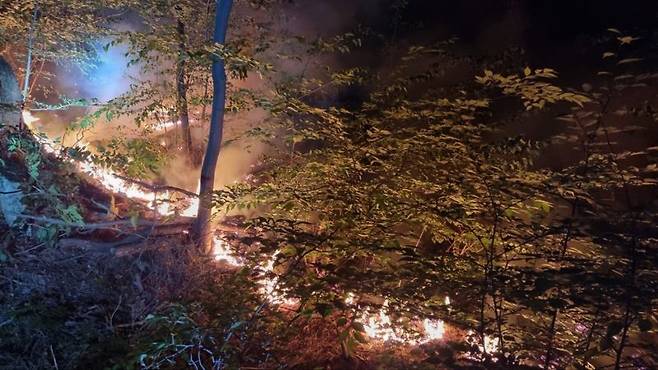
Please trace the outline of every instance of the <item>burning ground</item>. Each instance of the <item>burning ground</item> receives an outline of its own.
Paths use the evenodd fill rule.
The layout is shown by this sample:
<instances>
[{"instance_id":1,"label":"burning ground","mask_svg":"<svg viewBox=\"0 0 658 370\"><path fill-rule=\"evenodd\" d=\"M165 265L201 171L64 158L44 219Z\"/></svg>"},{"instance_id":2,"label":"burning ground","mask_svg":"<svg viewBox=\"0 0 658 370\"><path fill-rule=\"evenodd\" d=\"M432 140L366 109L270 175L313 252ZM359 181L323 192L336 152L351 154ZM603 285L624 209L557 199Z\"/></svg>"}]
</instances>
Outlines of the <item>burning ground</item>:
<instances>
[{"instance_id":1,"label":"burning ground","mask_svg":"<svg viewBox=\"0 0 658 370\"><path fill-rule=\"evenodd\" d=\"M240 218L228 218L217 228L212 259L203 259L183 246L191 244L187 231L190 222L181 217L163 221L162 216L171 215L169 209L158 204L157 192L123 180L111 171L97 169L91 164L55 156L50 143L39 138L23 137L26 142L39 143L43 150L41 169L52 174L52 184L66 194L63 200L86 205L82 209L85 225L69 221L67 238L59 240L57 249L47 242L31 245L29 234L47 232L58 212L28 203L25 213L40 214L29 218L30 230L24 237L6 228L3 241L12 260L3 271L0 325L3 331L1 362L13 368L88 368L99 362L107 366L127 366L133 359L128 355L152 348L163 323L175 332L181 330L181 338L166 338L162 344L199 355L199 363L224 365L225 357L240 356L242 365L277 366L283 363L290 367L372 368L376 366L425 366L454 360L444 340L461 338L465 333L446 327L442 321L418 320L419 336L394 326L388 313L386 302L379 302L383 309L369 313L360 309L360 301L376 299L348 294L344 304L362 313L354 321L362 322L363 340L370 344L357 351L357 360L345 361L336 342L336 332L341 326L319 318L301 322L296 313L299 302L285 298L277 278L287 267L276 265L276 255L259 265L245 265L238 251L246 255L257 239L253 232L244 229ZM137 222L114 220L116 216L138 205L141 217ZM287 322L285 336L270 337L269 330L285 330L280 326ZM27 168L15 167L8 171L16 176L27 175ZM160 366L146 357L140 359L147 368ZM222 341L227 348L212 354L212 347ZM184 302L194 302L192 312L182 311ZM190 339L185 337L190 329L196 332ZM33 124L29 113L25 113L26 122Z\"/></svg>"},{"instance_id":2,"label":"burning ground","mask_svg":"<svg viewBox=\"0 0 658 370\"><path fill-rule=\"evenodd\" d=\"M256 265L246 263L244 256L260 248L258 233L245 228L241 217L229 217L219 224L214 239L214 252L210 259L201 258L184 246L190 245L188 213L194 213L194 194L183 194L178 198L183 207L178 211L171 203L170 190L155 189L147 183L132 182L108 169L98 168L94 163L75 160L57 151L57 144L43 137L5 131L7 142L17 138L42 147L41 171L49 172L51 185L63 192L62 201L86 205L80 210L85 224L72 220L58 224L67 237L58 241L56 249L48 242L31 246L29 234L48 232L53 223L57 224L58 211L28 203L24 214L36 214L40 216L25 216L30 228L25 238L7 228L4 240L12 257L10 265L3 272L2 326L4 334L17 340L4 340L2 361L14 367L41 368L56 364L62 368L85 368L96 362L121 366L135 360L125 354L151 349L150 337L156 338L160 323L166 322L177 330L196 330L197 319L209 332L195 334L189 344L174 340L166 345L200 355L198 364L209 362L221 367L231 351L239 350L242 364L273 366L282 361L289 367L328 366L334 368L371 368L375 366L431 366L456 360L470 363L469 357L454 358L447 341L464 341L468 333L447 327L441 320L417 319L413 331L397 327L390 314L388 303L376 297L347 295L343 305L357 313L352 322L317 319L299 322L299 300L285 297L286 292L279 284L279 278L290 266L279 265L276 254ZM342 326L356 324L362 341L369 344L358 350L355 360L346 360L335 338ZM266 332L286 323L288 333L272 344ZM16 177L29 176L27 168L18 166L6 171ZM230 346L228 352L211 353L211 347L218 341ZM134 221L118 220L118 215L131 212L139 218ZM194 302L195 312L181 312L183 302ZM37 119L24 111L25 122L32 128ZM267 353L252 353L254 346L264 346ZM142 357L144 367L161 366ZM71 336L75 341L62 341L60 336ZM17 158L7 157L2 160L16 162ZM444 305L449 306L451 301L446 295ZM365 310L374 304L379 310ZM23 346L29 336L29 346Z\"/></svg>"}]
</instances>

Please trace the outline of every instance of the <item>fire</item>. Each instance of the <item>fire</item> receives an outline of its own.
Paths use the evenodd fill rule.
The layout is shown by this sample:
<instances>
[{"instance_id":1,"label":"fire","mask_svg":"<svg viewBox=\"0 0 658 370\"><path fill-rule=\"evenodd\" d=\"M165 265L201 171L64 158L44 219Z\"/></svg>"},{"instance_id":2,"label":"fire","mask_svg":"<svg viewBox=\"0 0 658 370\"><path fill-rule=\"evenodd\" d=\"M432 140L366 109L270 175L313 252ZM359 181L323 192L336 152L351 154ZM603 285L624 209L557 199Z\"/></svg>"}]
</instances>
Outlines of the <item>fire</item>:
<instances>
[{"instance_id":1,"label":"fire","mask_svg":"<svg viewBox=\"0 0 658 370\"><path fill-rule=\"evenodd\" d=\"M385 308L382 308L378 314L373 316L365 317L361 320L365 320L364 329L369 338L376 338L385 341L393 340L396 341L404 342L408 340L408 338L402 338L396 331L392 325L389 315L385 312ZM387 302L385 302L383 307L387 307Z\"/></svg>"},{"instance_id":2,"label":"fire","mask_svg":"<svg viewBox=\"0 0 658 370\"><path fill-rule=\"evenodd\" d=\"M393 325L390 317L386 311L389 302L385 301L383 306L377 315L363 315L362 319L365 323L364 326L366 334L371 338L385 341L394 341L414 345L425 343L430 341L442 339L445 333L445 325L442 320L426 319L422 320L423 332L423 336L419 339L415 339L408 334L396 329ZM353 303L353 294L351 300Z\"/></svg>"},{"instance_id":3,"label":"fire","mask_svg":"<svg viewBox=\"0 0 658 370\"><path fill-rule=\"evenodd\" d=\"M370 338L383 341L396 341L414 345L425 343L430 341L442 339L445 332L445 325L442 320L426 319L422 320L423 336L420 340L414 338L407 333L395 328L390 317L386 311L389 303L385 301L383 306L377 314L373 315L363 314L361 320L364 324L364 328L366 333ZM278 278L266 278L261 279L262 285L260 291L267 298L270 303L281 305L293 306L298 304L297 300L288 298L277 292ZM243 262L234 256L227 242L219 235L215 235L213 242L213 256L215 260L224 262L232 266L243 266ZM266 263L263 267L264 271L268 273L273 271L276 258L276 253ZM351 305L355 303L356 296L349 292L345 300L346 304ZM450 302L449 296L445 298L446 305Z\"/></svg>"},{"instance_id":4,"label":"fire","mask_svg":"<svg viewBox=\"0 0 658 370\"><path fill-rule=\"evenodd\" d=\"M182 216L189 217L196 217L197 213L198 213L199 203L199 198L197 197L195 198L190 198L190 203L187 209L183 210L181 213ZM197 187L196 193L199 194L200 190L200 182Z\"/></svg>"},{"instance_id":5,"label":"fire","mask_svg":"<svg viewBox=\"0 0 658 370\"><path fill-rule=\"evenodd\" d=\"M466 340L468 344L474 345L478 347L480 353L486 353L490 354L495 353L499 351L499 339L485 334L484 337L484 345L477 334L474 331L470 330L467 333ZM476 360L480 360L477 355L470 358ZM494 361L496 360L494 357Z\"/></svg>"},{"instance_id":6,"label":"fire","mask_svg":"<svg viewBox=\"0 0 658 370\"><path fill-rule=\"evenodd\" d=\"M424 319L423 322L424 332L425 330L424 339L426 341L430 341L435 340L442 339L445 333L445 323L441 320Z\"/></svg>"},{"instance_id":7,"label":"fire","mask_svg":"<svg viewBox=\"0 0 658 370\"><path fill-rule=\"evenodd\" d=\"M234 256L228 247L228 243L223 239L219 236L215 235L213 239L213 256L216 261L223 261L230 265L235 266L242 266L242 262Z\"/></svg>"},{"instance_id":8,"label":"fire","mask_svg":"<svg viewBox=\"0 0 658 370\"><path fill-rule=\"evenodd\" d=\"M22 114L23 120L25 124L29 127L34 123L39 120L38 118L31 114L31 112L27 111L23 111Z\"/></svg>"},{"instance_id":9,"label":"fire","mask_svg":"<svg viewBox=\"0 0 658 370\"><path fill-rule=\"evenodd\" d=\"M113 171L99 166L90 161L72 161L81 171L86 173L101 183L104 187L113 192L122 194L130 198L145 201L151 209L155 209L160 215L172 215L169 202L169 192L156 193L147 191L118 177ZM442 320L424 319L422 323L424 334L420 340L412 338L409 334L395 328L390 317L387 313L388 303L384 301L384 305L376 315L363 314L361 319L364 323L365 332L371 338L383 341L391 340L411 344L418 344L443 338L445 331L445 325ZM242 261L233 254L227 242L218 234L213 239L213 256L216 261L223 261L229 265L238 267L243 265ZM278 284L278 278L263 278L261 292L270 302L275 304L296 305L297 301L285 297L276 291ZM181 212L182 216L195 217L199 206L199 198L189 198L189 207ZM42 136L34 136L42 144L45 150L52 153L56 152L56 143ZM27 126L30 127L39 120L28 111L23 111L23 119ZM485 338L485 345L487 352L495 352L498 346L497 341L490 338ZM167 129L175 126L178 122L168 121L154 125L154 130L158 131ZM265 272L273 272L276 254L267 261L264 267ZM355 304L355 294L349 293L345 302L350 305ZM445 304L450 306L450 297L445 297ZM89 144L83 143L84 148Z\"/></svg>"},{"instance_id":10,"label":"fire","mask_svg":"<svg viewBox=\"0 0 658 370\"><path fill-rule=\"evenodd\" d=\"M297 300L290 298L288 298L281 294L276 291L279 283L279 279L277 278L269 279L271 278L265 278L262 282L263 286L261 289L261 293L268 297L268 299L271 303L284 305L289 306L293 306L298 304ZM272 272L274 269L274 263L276 259L277 254L274 254L267 262L264 268L266 272Z\"/></svg>"},{"instance_id":11,"label":"fire","mask_svg":"<svg viewBox=\"0 0 658 370\"><path fill-rule=\"evenodd\" d=\"M238 267L243 266L243 262L238 258L235 257L229 247L229 244L220 236L216 234L213 239L213 256L216 261L223 261L231 266ZM266 277L261 280L262 287L261 285L260 292L267 298L270 303L277 304L294 305L299 303L295 300L284 296L276 291L278 284L278 278L266 278ZM274 269L274 263L276 258L276 254L265 263L263 268L266 273L271 273Z\"/></svg>"},{"instance_id":12,"label":"fire","mask_svg":"<svg viewBox=\"0 0 658 370\"><path fill-rule=\"evenodd\" d=\"M151 125L151 129L156 132L163 131L165 131L169 129L177 126L180 122L181 121L166 121L164 122L159 122Z\"/></svg>"},{"instance_id":13,"label":"fire","mask_svg":"<svg viewBox=\"0 0 658 370\"><path fill-rule=\"evenodd\" d=\"M142 188L117 177L116 173L109 169L97 165L90 161L76 161L69 159L70 162L74 163L79 170L87 174L99 182L102 186L111 191L117 193L122 194L132 199L137 199L146 202L149 208L156 210L159 214L164 216L172 214L169 205L169 192L166 191L157 193L143 190ZM36 140L41 143L45 151L52 153L56 152L57 143L41 135L35 135ZM23 111L23 120L30 129L33 129L32 125L39 120L28 111ZM88 143L83 142L79 144L86 149L88 147Z\"/></svg>"},{"instance_id":14,"label":"fire","mask_svg":"<svg viewBox=\"0 0 658 370\"><path fill-rule=\"evenodd\" d=\"M445 325L442 320L424 319L422 323L424 334L419 341L407 333L395 329L390 317L385 310L388 308L388 302L384 302L384 305L377 314L373 315L363 314L361 320L364 324L364 329L369 338L384 341L390 340L410 344L419 344L443 338L445 331ZM262 285L260 291L267 298L270 303L281 305L293 306L298 304L297 300L288 298L277 292L278 278L264 278L260 281ZM215 235L213 242L213 256L215 260L224 262L232 266L243 266L243 262L234 256L227 243L220 235ZM263 267L264 271L268 273L273 271L276 258L276 253L266 263ZM345 303L351 305L355 303L356 296L352 293L348 293ZM446 304L449 304L449 297L446 297Z\"/></svg>"}]
</instances>

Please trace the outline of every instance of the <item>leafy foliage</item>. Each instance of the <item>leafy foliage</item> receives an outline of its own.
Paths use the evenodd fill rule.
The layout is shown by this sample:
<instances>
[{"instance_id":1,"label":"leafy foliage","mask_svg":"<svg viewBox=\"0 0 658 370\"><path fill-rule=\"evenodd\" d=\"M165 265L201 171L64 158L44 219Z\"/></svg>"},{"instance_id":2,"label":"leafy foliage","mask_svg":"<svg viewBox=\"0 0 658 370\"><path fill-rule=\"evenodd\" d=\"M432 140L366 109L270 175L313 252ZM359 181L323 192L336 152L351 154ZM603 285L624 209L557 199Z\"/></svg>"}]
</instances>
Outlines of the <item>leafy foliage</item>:
<instances>
[{"instance_id":1,"label":"leafy foliage","mask_svg":"<svg viewBox=\"0 0 658 370\"><path fill-rule=\"evenodd\" d=\"M420 78L408 67L425 49L413 47L390 76L370 79L371 95L357 108L313 106L308 96L318 90L287 86L271 101L272 111L293 148L273 156L254 186L242 185L217 193L218 204L228 209L256 204L267 206L266 216L251 219L251 226L262 234L262 248L249 258L275 255L281 283L280 291L301 301L300 311L323 315L339 311L343 323L358 322L358 311L386 309L395 326L413 332L422 318L440 318L475 335L482 360L548 366L619 364L630 360L622 355L630 337L640 335L632 322L641 317L646 330L657 292L650 285L656 273L655 260L649 256L655 205L641 203L632 187L654 186L652 175L620 161L632 153L618 154L608 143L611 129L602 126L608 112L595 112L605 94L569 92L550 83L558 74L550 68L524 69L520 75L502 75L487 71L475 81L483 87L444 92L422 88L422 84L437 78L431 72ZM505 122L490 119L498 98L492 89L520 99L526 111L542 110L552 104L571 104L573 114L560 117L584 130L565 141L585 150L585 158L558 169L542 168L535 163L556 142L536 142L522 135L507 135ZM620 193L633 202L609 201L606 196ZM352 344L356 342L345 330L337 340ZM355 303L345 303L349 295L360 297ZM452 297L450 307L443 302L444 296ZM494 341L498 350L492 351L488 341ZM335 74L339 84L346 74Z\"/></svg>"}]
</instances>

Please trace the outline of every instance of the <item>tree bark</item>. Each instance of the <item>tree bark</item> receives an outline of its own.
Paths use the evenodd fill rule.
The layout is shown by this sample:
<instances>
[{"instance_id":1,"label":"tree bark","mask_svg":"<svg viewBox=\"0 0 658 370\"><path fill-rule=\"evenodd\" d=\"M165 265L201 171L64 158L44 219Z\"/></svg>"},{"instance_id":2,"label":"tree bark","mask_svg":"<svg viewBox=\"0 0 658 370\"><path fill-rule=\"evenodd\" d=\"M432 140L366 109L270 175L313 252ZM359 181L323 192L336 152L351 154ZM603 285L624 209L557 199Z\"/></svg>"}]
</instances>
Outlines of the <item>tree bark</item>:
<instances>
[{"instance_id":1,"label":"tree bark","mask_svg":"<svg viewBox=\"0 0 658 370\"><path fill-rule=\"evenodd\" d=\"M199 193L200 199L198 212L194 230L200 250L209 255L212 251L212 227L211 223L212 209L212 198L216 168L220 152L223 129L226 94L226 75L224 59L214 55L212 70L213 86L213 99L210 129L208 144L204 158L201 172ZM225 42L229 18L234 0L217 0L217 6L213 42L222 46Z\"/></svg>"},{"instance_id":2,"label":"tree bark","mask_svg":"<svg viewBox=\"0 0 658 370\"><path fill-rule=\"evenodd\" d=\"M177 64L177 109L181 125L184 148L189 158L193 160L191 128L190 130L188 105L187 100L187 91L188 87L186 81L186 59L187 49L185 39L185 26L180 17L177 21L177 32L179 39L179 54Z\"/></svg>"}]
</instances>

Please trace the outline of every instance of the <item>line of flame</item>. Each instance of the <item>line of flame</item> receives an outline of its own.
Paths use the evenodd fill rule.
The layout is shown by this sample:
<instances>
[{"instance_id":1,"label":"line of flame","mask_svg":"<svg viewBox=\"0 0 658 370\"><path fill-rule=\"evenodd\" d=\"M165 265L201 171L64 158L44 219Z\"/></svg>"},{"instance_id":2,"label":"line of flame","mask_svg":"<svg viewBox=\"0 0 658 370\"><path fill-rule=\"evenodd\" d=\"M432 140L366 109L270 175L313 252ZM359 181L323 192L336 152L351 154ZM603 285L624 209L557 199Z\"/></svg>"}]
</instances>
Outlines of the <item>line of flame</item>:
<instances>
[{"instance_id":1,"label":"line of flame","mask_svg":"<svg viewBox=\"0 0 658 370\"><path fill-rule=\"evenodd\" d=\"M408 344L420 344L435 340L442 339L445 333L445 324L442 320L426 319L422 321L424 332L422 338L418 340L409 335L394 328L390 318L386 311L387 302L385 302L383 308L375 315L363 314L360 319L364 324L364 328L367 335L371 338L383 341L390 341L404 342ZM215 260L222 261L233 266L243 266L242 261L235 257L229 247L229 245L220 235L215 235L213 242L213 253ZM278 283L276 278L270 279L266 278L261 281L262 286L261 290L261 294L265 295L271 303L292 306L298 303L296 300L285 297L276 290ZM276 255L273 255L267 262L264 267L265 272L272 272ZM346 299L346 304L353 304L355 296L350 292ZM445 303L449 305L451 300L446 296Z\"/></svg>"},{"instance_id":2,"label":"line of flame","mask_svg":"<svg viewBox=\"0 0 658 370\"><path fill-rule=\"evenodd\" d=\"M145 191L137 186L117 177L113 171L101 167L89 161L73 161L82 172L87 173L101 183L104 187L113 192L122 194L130 198L142 200L148 202L149 207L156 210L160 215L168 215L172 214L167 201L169 197L169 192L156 193ZM385 341L393 340L413 344L422 343L443 338L445 331L445 325L442 320L423 319L424 336L419 342L393 328L390 318L383 307L377 315L363 315L362 319L366 333L369 337ZM219 236L215 236L213 240L213 252L215 260L222 261L234 266L241 266L242 262L234 256L228 247L228 243ZM283 296L276 291L278 283L277 279L263 279L261 292L273 303L293 305L297 302ZM198 210L199 202L198 198L191 198L189 207L180 214L184 216L195 216ZM45 150L52 153L56 151L56 143L42 136L35 136L43 146ZM23 120L30 129L38 119L28 111L23 111ZM168 121L154 126L154 130L162 130L175 126L175 122ZM264 266L266 272L272 272L274 265L275 255ZM491 342L489 352L493 352L497 346ZM348 295L347 303L351 303L354 295ZM446 297L446 304L450 304L449 297ZM86 147L87 143L81 144Z\"/></svg>"},{"instance_id":3,"label":"line of flame","mask_svg":"<svg viewBox=\"0 0 658 370\"><path fill-rule=\"evenodd\" d=\"M112 192L122 194L129 198L141 200L147 203L148 207L155 210L161 215L165 216L174 213L170 210L169 203L169 191L155 193L149 191L145 191L140 187L117 177L116 173L109 169L97 165L90 161L76 161L69 159L70 162L75 164L78 169L96 180L103 186ZM35 135L36 140L40 143L45 151L51 153L56 153L58 144L42 135ZM34 130L33 124L39 120L28 111L22 111L23 120L30 129ZM85 148L89 147L87 142L83 142L79 144Z\"/></svg>"}]
</instances>

